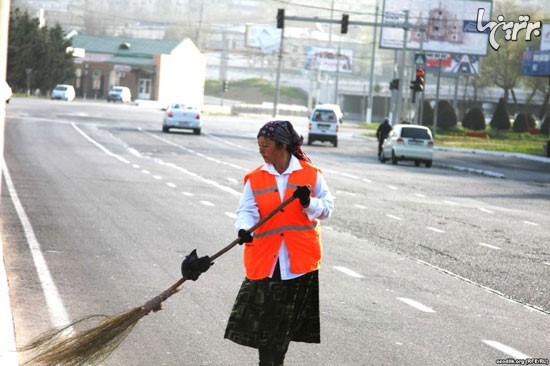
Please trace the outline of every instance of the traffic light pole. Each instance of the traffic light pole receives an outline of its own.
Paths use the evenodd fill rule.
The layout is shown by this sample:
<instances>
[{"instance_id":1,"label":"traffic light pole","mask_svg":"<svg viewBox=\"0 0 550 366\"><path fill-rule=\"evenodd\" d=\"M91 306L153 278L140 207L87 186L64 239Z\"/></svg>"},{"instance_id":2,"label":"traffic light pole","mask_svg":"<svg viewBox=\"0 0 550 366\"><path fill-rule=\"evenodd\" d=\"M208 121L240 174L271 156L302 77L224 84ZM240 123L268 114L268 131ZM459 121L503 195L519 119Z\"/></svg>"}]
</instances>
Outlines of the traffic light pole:
<instances>
[{"instance_id":1,"label":"traffic light pole","mask_svg":"<svg viewBox=\"0 0 550 366\"><path fill-rule=\"evenodd\" d=\"M278 62L277 72L276 79L276 86L275 99L274 101L272 117L276 117L276 116L278 112L278 105L280 97L280 82L282 66L283 52L284 30L284 26L281 30L281 35L279 51Z\"/></svg>"}]
</instances>

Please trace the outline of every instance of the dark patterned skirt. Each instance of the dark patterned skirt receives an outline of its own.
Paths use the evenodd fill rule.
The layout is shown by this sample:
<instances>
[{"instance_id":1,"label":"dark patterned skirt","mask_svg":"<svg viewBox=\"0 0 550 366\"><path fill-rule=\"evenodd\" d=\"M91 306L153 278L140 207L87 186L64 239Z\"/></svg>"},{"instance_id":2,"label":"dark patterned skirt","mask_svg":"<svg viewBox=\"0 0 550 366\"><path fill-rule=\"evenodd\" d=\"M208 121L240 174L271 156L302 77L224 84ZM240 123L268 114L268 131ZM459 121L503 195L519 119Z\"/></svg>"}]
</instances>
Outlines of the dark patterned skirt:
<instances>
[{"instance_id":1,"label":"dark patterned skirt","mask_svg":"<svg viewBox=\"0 0 550 366\"><path fill-rule=\"evenodd\" d=\"M318 270L291 280L282 280L275 278L267 278L260 280L254 280L244 279L231 312L225 334L225 338L242 345L255 348L266 347L285 351L291 341L313 343L320 343L319 287Z\"/></svg>"}]
</instances>

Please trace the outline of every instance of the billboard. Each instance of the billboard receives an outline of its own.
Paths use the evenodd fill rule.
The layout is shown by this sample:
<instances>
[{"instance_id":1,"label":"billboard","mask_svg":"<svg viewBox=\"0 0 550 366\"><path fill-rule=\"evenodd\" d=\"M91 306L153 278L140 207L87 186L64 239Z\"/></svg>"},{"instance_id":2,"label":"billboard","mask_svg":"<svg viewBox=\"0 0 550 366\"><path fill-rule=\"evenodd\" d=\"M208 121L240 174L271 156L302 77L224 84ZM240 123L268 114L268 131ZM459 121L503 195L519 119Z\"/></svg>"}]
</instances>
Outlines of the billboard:
<instances>
[{"instance_id":1,"label":"billboard","mask_svg":"<svg viewBox=\"0 0 550 366\"><path fill-rule=\"evenodd\" d=\"M481 22L482 26L491 20L492 8L492 2L487 0L448 0L444 1L438 0L385 0L383 10L383 24L380 39L380 48L401 49L405 48L416 50L485 56L487 54L489 29L482 32L477 30L478 9L485 9ZM411 25L404 45L404 28L390 27L389 25L405 24L404 9L409 9L408 20ZM422 33L420 29L426 30Z\"/></svg>"},{"instance_id":2,"label":"billboard","mask_svg":"<svg viewBox=\"0 0 550 366\"><path fill-rule=\"evenodd\" d=\"M339 68L339 72L347 73L351 73L353 68L353 49L341 49L339 53L339 59L337 58L338 50L330 48L308 47L306 50L306 63L305 68L307 69L334 72Z\"/></svg>"},{"instance_id":3,"label":"billboard","mask_svg":"<svg viewBox=\"0 0 550 366\"><path fill-rule=\"evenodd\" d=\"M525 76L550 76L550 50L536 51L528 48L524 52L523 56L522 73Z\"/></svg>"}]
</instances>

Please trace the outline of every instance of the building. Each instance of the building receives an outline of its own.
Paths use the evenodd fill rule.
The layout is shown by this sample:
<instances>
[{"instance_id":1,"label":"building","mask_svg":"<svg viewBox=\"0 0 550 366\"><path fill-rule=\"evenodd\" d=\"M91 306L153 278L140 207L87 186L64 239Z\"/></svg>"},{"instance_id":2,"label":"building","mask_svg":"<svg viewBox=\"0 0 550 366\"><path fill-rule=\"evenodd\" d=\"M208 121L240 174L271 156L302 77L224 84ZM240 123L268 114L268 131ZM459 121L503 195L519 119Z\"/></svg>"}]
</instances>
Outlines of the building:
<instances>
[{"instance_id":1,"label":"building","mask_svg":"<svg viewBox=\"0 0 550 366\"><path fill-rule=\"evenodd\" d=\"M199 105L203 104L206 61L201 53L190 39L180 40L159 40L122 37L93 36L81 34L73 34L71 38L73 47L83 53L83 57L75 57L75 72L74 85L78 96L100 99L106 98L109 90L112 86L117 85L129 87L132 93L133 99L148 100L156 100L162 102L167 102L178 100Z\"/></svg>"}]
</instances>

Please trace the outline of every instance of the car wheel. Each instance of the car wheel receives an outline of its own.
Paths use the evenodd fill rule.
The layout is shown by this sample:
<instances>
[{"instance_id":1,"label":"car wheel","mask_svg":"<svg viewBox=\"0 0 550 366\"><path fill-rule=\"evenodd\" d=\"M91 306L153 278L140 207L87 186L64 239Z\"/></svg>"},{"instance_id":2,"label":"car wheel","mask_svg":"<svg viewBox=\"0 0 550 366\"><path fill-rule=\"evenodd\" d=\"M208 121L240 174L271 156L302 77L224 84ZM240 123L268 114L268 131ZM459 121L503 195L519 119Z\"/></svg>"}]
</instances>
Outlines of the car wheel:
<instances>
[{"instance_id":1,"label":"car wheel","mask_svg":"<svg viewBox=\"0 0 550 366\"><path fill-rule=\"evenodd\" d=\"M420 166L420 161L419 160L415 160L414 163L415 166L418 167Z\"/></svg>"},{"instance_id":2,"label":"car wheel","mask_svg":"<svg viewBox=\"0 0 550 366\"><path fill-rule=\"evenodd\" d=\"M338 145L338 140L336 139L334 139L333 144L334 147L336 148Z\"/></svg>"},{"instance_id":3,"label":"car wheel","mask_svg":"<svg viewBox=\"0 0 550 366\"><path fill-rule=\"evenodd\" d=\"M432 165L432 161L430 160L428 161L426 161L425 164L426 168L430 168Z\"/></svg>"},{"instance_id":4,"label":"car wheel","mask_svg":"<svg viewBox=\"0 0 550 366\"><path fill-rule=\"evenodd\" d=\"M169 132L169 128L168 127L163 125L162 128L162 132L167 133Z\"/></svg>"},{"instance_id":5,"label":"car wheel","mask_svg":"<svg viewBox=\"0 0 550 366\"><path fill-rule=\"evenodd\" d=\"M308 146L312 145L313 140L308 137L307 144Z\"/></svg>"},{"instance_id":6,"label":"car wheel","mask_svg":"<svg viewBox=\"0 0 550 366\"><path fill-rule=\"evenodd\" d=\"M383 153L384 152L382 152L379 158L379 159L381 163L385 163L387 159L385 157Z\"/></svg>"},{"instance_id":7,"label":"car wheel","mask_svg":"<svg viewBox=\"0 0 550 366\"><path fill-rule=\"evenodd\" d=\"M395 154L395 152L396 151L392 150L391 161L392 159L392 164L396 165L398 162L398 160Z\"/></svg>"},{"instance_id":8,"label":"car wheel","mask_svg":"<svg viewBox=\"0 0 550 366\"><path fill-rule=\"evenodd\" d=\"M201 131L201 129L194 129L193 132L195 135L200 135Z\"/></svg>"}]
</instances>

